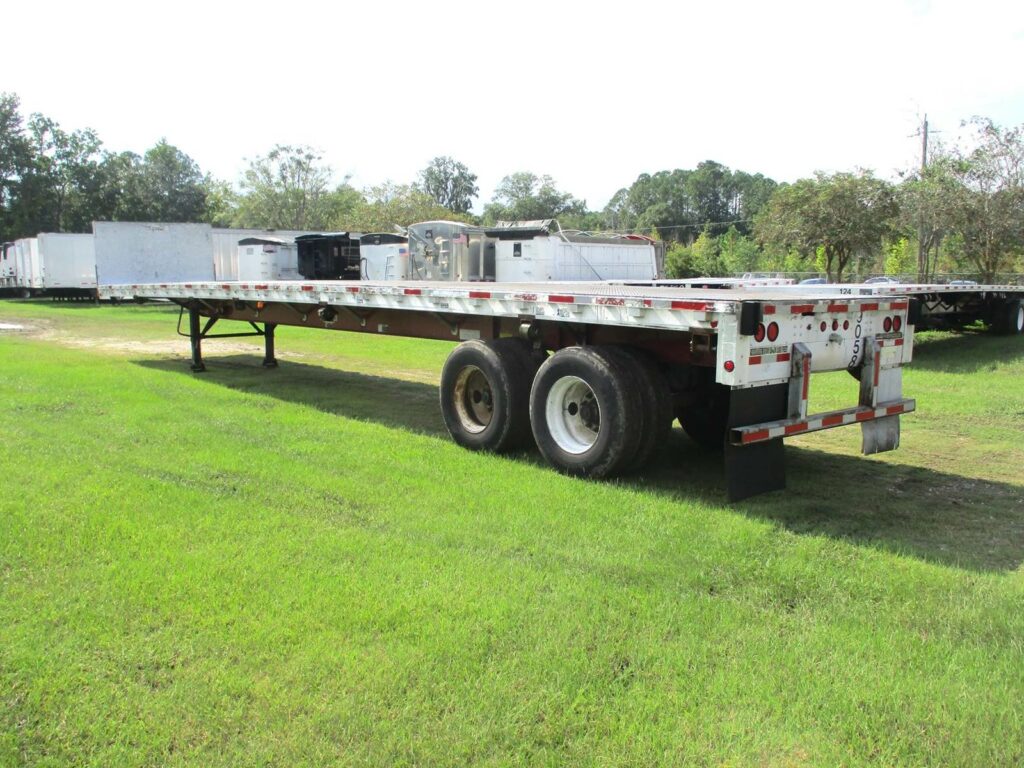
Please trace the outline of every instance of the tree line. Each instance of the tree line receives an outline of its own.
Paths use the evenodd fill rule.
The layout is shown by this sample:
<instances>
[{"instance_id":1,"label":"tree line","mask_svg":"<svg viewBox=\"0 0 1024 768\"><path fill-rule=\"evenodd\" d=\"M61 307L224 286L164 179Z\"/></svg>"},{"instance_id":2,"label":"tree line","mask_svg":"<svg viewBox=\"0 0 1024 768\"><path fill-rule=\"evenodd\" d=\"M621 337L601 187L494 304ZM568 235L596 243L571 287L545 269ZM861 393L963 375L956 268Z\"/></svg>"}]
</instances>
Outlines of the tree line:
<instances>
[{"instance_id":1,"label":"tree line","mask_svg":"<svg viewBox=\"0 0 1024 768\"><path fill-rule=\"evenodd\" d=\"M272 229L386 231L418 221L451 219L490 225L499 220L556 219L565 230L641 232L665 243L669 276L683 277L754 272L821 273L833 282L879 272L927 280L940 273L975 273L984 281L1024 267L1024 126L1006 129L980 117L970 121L964 143L935 147L927 167L907 170L896 184L863 170L816 175L787 184L708 160L693 168L644 174L616 193L602 210L591 210L585 201L559 188L552 177L525 171L505 175L478 216L471 213L479 194L476 175L453 157L436 157L408 183L386 182L360 189L337 177L318 152L308 147L280 145L249 161L236 185L205 174L193 159L163 138L143 154L108 150L93 129L66 130L40 113L23 118L16 94L0 94L0 241L44 232L88 232L93 220L207 222L215 226Z\"/></svg>"}]
</instances>

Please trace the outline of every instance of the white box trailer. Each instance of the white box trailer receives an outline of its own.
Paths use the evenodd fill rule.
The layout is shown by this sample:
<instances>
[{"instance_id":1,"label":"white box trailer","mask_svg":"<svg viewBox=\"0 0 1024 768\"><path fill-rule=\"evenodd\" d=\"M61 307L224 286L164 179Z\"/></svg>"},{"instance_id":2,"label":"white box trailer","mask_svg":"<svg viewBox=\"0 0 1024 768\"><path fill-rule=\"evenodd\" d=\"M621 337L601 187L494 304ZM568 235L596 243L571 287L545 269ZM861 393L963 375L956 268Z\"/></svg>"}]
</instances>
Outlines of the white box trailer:
<instances>
[{"instance_id":1,"label":"white box trailer","mask_svg":"<svg viewBox=\"0 0 1024 768\"><path fill-rule=\"evenodd\" d=\"M107 284L198 282L215 280L211 226L207 224L113 222L93 222L93 231L97 274L100 283Z\"/></svg>"},{"instance_id":2,"label":"white box trailer","mask_svg":"<svg viewBox=\"0 0 1024 768\"><path fill-rule=\"evenodd\" d=\"M40 233L37 238L43 277L43 290L46 295L70 297L94 295L96 286L96 262L93 234L47 233Z\"/></svg>"},{"instance_id":3,"label":"white box trailer","mask_svg":"<svg viewBox=\"0 0 1024 768\"><path fill-rule=\"evenodd\" d=\"M785 486L784 437L848 425L860 425L864 454L893 450L900 444L899 416L914 410L915 402L902 396L902 367L912 356L913 326L908 299L725 290L579 282L502 284L490 282L306 280L302 281L100 284L100 296L115 299L166 299L187 312L193 371L203 371L202 342L222 334L210 332L219 321L241 321L265 342L264 366L276 368L275 329L280 325L457 341L440 377L441 414L453 440L470 449L499 452L534 443L553 466L571 475L604 478L642 468L665 443L674 416L700 445L724 451L728 495L733 500ZM823 413L808 413L811 372L849 370L858 380L856 405Z\"/></svg>"},{"instance_id":4,"label":"white box trailer","mask_svg":"<svg viewBox=\"0 0 1024 768\"><path fill-rule=\"evenodd\" d=\"M531 238L498 240L496 255L496 278L498 282L559 281L596 281L615 280L652 281L658 277L658 263L655 245L649 241L638 239L559 235L541 235Z\"/></svg>"},{"instance_id":5,"label":"white box trailer","mask_svg":"<svg viewBox=\"0 0 1024 768\"><path fill-rule=\"evenodd\" d=\"M409 239L401 235L389 233L371 233L360 236L361 280L408 280L415 279L410 262Z\"/></svg>"},{"instance_id":6,"label":"white box trailer","mask_svg":"<svg viewBox=\"0 0 1024 768\"><path fill-rule=\"evenodd\" d=\"M295 238L311 232L295 230L212 228L211 232L213 248L214 274L217 280L231 281L256 278L243 276L240 260L239 244L241 240L251 238L266 238L294 243ZM268 279L300 279L297 270L293 277L282 276ZM251 272L253 265L249 264L246 268Z\"/></svg>"},{"instance_id":7,"label":"white box trailer","mask_svg":"<svg viewBox=\"0 0 1024 768\"><path fill-rule=\"evenodd\" d=\"M15 278L16 246L14 242L10 242L0 244L0 292L6 295L12 293L15 287Z\"/></svg>"},{"instance_id":8,"label":"white box trailer","mask_svg":"<svg viewBox=\"0 0 1024 768\"><path fill-rule=\"evenodd\" d=\"M15 241L14 280L14 287L17 294L25 298L41 294L43 287L43 270L37 238L24 238Z\"/></svg>"},{"instance_id":9,"label":"white box trailer","mask_svg":"<svg viewBox=\"0 0 1024 768\"><path fill-rule=\"evenodd\" d=\"M442 280L457 282L492 281L500 283L627 280L652 281L660 277L662 260L660 246L648 238L632 235L569 233L561 231L552 219L521 222L500 222L494 227L480 227L459 222L441 221L419 222L408 227L409 245L409 279ZM379 279L407 279L397 276Z\"/></svg>"},{"instance_id":10,"label":"white box trailer","mask_svg":"<svg viewBox=\"0 0 1024 768\"><path fill-rule=\"evenodd\" d=\"M237 245L238 281L249 281L299 280L297 246L294 239L288 240L282 238L257 236L242 238Z\"/></svg>"}]
</instances>

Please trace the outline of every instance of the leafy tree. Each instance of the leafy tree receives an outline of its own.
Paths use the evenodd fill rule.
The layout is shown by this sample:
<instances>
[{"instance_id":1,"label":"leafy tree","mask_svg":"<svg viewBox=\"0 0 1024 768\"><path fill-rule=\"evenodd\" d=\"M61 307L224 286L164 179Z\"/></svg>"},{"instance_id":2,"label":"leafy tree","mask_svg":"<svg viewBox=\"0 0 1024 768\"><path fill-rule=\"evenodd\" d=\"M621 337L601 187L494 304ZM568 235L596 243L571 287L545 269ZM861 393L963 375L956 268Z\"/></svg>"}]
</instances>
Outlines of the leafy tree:
<instances>
[{"instance_id":1,"label":"leafy tree","mask_svg":"<svg viewBox=\"0 0 1024 768\"><path fill-rule=\"evenodd\" d=\"M215 227L230 227L236 217L239 198L231 184L222 180L215 179L208 175L204 178L204 185L206 189L206 209L203 220L211 224Z\"/></svg>"},{"instance_id":2,"label":"leafy tree","mask_svg":"<svg viewBox=\"0 0 1024 768\"><path fill-rule=\"evenodd\" d=\"M457 213L468 213L478 192L477 176L469 171L468 167L448 156L434 158L426 168L420 171L418 187L429 196L438 206Z\"/></svg>"},{"instance_id":3,"label":"leafy tree","mask_svg":"<svg viewBox=\"0 0 1024 768\"><path fill-rule=\"evenodd\" d=\"M520 172L504 177L496 189L492 200L484 209L483 219L486 224L492 224L499 220L532 220L584 215L586 211L585 201L579 200L570 194L558 190L552 177L546 175L540 176L527 172Z\"/></svg>"},{"instance_id":4,"label":"leafy tree","mask_svg":"<svg viewBox=\"0 0 1024 768\"><path fill-rule=\"evenodd\" d=\"M916 261L917 278L923 282L928 280L934 269L933 255L937 252L943 240L952 230L958 187L945 162L934 163L922 173L918 172L901 183L897 190L899 207L899 224L901 231L908 235L912 234L919 244L919 252Z\"/></svg>"},{"instance_id":5,"label":"leafy tree","mask_svg":"<svg viewBox=\"0 0 1024 768\"><path fill-rule=\"evenodd\" d=\"M891 276L898 276L906 274L914 268L915 264L915 260L911 253L909 241L905 236L890 244L887 249L884 266L884 274Z\"/></svg>"},{"instance_id":6,"label":"leafy tree","mask_svg":"<svg viewBox=\"0 0 1024 768\"><path fill-rule=\"evenodd\" d=\"M338 204L350 198L337 194L347 184L331 189L332 169L322 162L322 156L308 146L275 145L266 155L252 159L241 180L242 196L239 201L235 222L236 226L275 229L324 230L339 216Z\"/></svg>"},{"instance_id":7,"label":"leafy tree","mask_svg":"<svg viewBox=\"0 0 1024 768\"><path fill-rule=\"evenodd\" d=\"M610 226L645 231L658 229L670 239L691 243L695 235L707 228L715 235L723 234L732 225L742 235L750 234L752 218L763 208L778 184L764 175L733 171L715 161L704 161L692 170L661 171L654 174L641 174L630 187L618 191L605 208L604 215Z\"/></svg>"},{"instance_id":8,"label":"leafy tree","mask_svg":"<svg viewBox=\"0 0 1024 768\"><path fill-rule=\"evenodd\" d=\"M403 185L388 182L364 190L364 199L344 219L345 225L340 228L364 232L385 232L394 231L395 227L404 227L417 222L439 220L472 221L472 217L465 213L454 212L439 205L431 195L414 185Z\"/></svg>"},{"instance_id":9,"label":"leafy tree","mask_svg":"<svg viewBox=\"0 0 1024 768\"><path fill-rule=\"evenodd\" d=\"M813 178L801 180L776 190L767 207L756 220L755 229L758 239L764 243L785 249L795 249L807 255L813 254L820 246L823 262L822 267L830 281L841 282L844 271L858 255L875 254L880 250L883 238L891 233L897 210L896 199L891 185L866 171L854 173L818 174Z\"/></svg>"},{"instance_id":10,"label":"leafy tree","mask_svg":"<svg viewBox=\"0 0 1024 768\"><path fill-rule=\"evenodd\" d=\"M720 275L724 272L721 260L721 252L719 238L711 234L710 230L705 229L691 245L674 244L666 254L666 273L669 278L683 278Z\"/></svg>"},{"instance_id":11,"label":"leafy tree","mask_svg":"<svg viewBox=\"0 0 1024 768\"><path fill-rule=\"evenodd\" d=\"M758 270L761 266L761 251L754 240L742 234L736 227L732 226L722 235L718 236L719 259L723 274L741 274Z\"/></svg>"},{"instance_id":12,"label":"leafy tree","mask_svg":"<svg viewBox=\"0 0 1024 768\"><path fill-rule=\"evenodd\" d=\"M40 114L33 114L29 120L29 132L33 155L32 168L22 178L22 221L29 232L52 231L85 231L90 221L94 195L97 190L101 143L95 131L88 129L66 132L54 121Z\"/></svg>"},{"instance_id":13,"label":"leafy tree","mask_svg":"<svg viewBox=\"0 0 1024 768\"><path fill-rule=\"evenodd\" d=\"M12 240L24 233L15 229L16 208L23 176L31 170L32 160L31 144L26 137L20 111L20 102L16 94L0 93L0 241Z\"/></svg>"},{"instance_id":14,"label":"leafy tree","mask_svg":"<svg viewBox=\"0 0 1024 768\"><path fill-rule=\"evenodd\" d=\"M988 119L975 118L968 124L973 129L975 145L971 150L955 150L950 172L960 186L953 208L953 225L960 236L964 255L975 265L985 281L992 281L1024 248L1024 125L1011 129L1001 128Z\"/></svg>"},{"instance_id":15,"label":"leafy tree","mask_svg":"<svg viewBox=\"0 0 1024 768\"><path fill-rule=\"evenodd\" d=\"M133 218L158 222L197 222L206 220L208 187L207 180L194 160L162 138L158 143L148 150L143 157L141 165L137 167L138 177L130 182L129 193L138 197L126 207L135 208Z\"/></svg>"}]
</instances>

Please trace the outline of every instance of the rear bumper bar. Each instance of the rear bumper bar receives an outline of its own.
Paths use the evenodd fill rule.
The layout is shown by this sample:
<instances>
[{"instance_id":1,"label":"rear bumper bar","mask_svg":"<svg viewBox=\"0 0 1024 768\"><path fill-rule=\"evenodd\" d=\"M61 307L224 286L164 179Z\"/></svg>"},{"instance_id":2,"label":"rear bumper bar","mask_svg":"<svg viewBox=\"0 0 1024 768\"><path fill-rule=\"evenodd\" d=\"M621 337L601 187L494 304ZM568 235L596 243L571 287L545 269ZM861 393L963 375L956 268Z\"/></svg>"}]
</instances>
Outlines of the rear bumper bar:
<instances>
[{"instance_id":1,"label":"rear bumper bar","mask_svg":"<svg viewBox=\"0 0 1024 768\"><path fill-rule=\"evenodd\" d=\"M869 422L887 417L896 416L914 411L916 407L915 399L901 399L885 403L881 403L876 407L859 406L802 417L797 417L734 428L729 431L729 441L731 445L744 446L775 439L848 425Z\"/></svg>"}]
</instances>

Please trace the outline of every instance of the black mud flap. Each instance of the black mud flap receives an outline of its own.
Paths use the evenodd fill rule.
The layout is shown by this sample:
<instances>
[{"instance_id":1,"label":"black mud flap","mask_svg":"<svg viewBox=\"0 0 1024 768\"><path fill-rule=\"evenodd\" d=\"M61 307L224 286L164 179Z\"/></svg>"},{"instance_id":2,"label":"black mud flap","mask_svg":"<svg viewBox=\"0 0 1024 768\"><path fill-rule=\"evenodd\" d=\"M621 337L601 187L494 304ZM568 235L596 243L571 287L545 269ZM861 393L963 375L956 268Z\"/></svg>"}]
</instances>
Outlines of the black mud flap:
<instances>
[{"instance_id":1,"label":"black mud flap","mask_svg":"<svg viewBox=\"0 0 1024 768\"><path fill-rule=\"evenodd\" d=\"M724 460L728 501L738 501L762 493L786 488L784 447L782 437L746 446L735 446L730 443L727 432ZM784 384L746 389L731 389L730 394L728 424L729 428L757 424L787 418L788 386Z\"/></svg>"}]
</instances>

